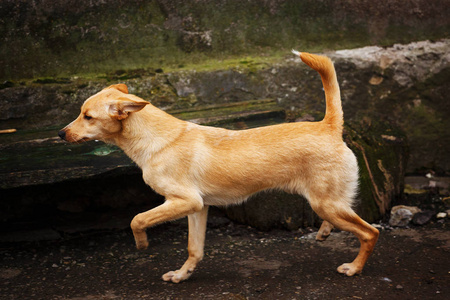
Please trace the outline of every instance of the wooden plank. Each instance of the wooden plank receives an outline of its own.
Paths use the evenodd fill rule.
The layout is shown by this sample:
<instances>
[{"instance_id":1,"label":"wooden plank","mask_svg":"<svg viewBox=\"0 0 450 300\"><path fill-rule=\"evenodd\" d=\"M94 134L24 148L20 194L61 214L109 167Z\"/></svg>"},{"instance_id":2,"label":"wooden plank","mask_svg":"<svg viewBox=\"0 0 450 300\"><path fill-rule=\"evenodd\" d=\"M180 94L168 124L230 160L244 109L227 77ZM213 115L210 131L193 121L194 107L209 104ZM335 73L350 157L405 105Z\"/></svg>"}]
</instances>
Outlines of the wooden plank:
<instances>
[{"instance_id":1,"label":"wooden plank","mask_svg":"<svg viewBox=\"0 0 450 300\"><path fill-rule=\"evenodd\" d=\"M94 141L80 144L70 144L59 139L56 135L60 127L36 131L18 132L0 136L0 188L5 189L33 185L49 184L69 180L88 178L95 176L101 176L110 172L140 172L131 160L117 147ZM218 126L236 129L241 129L262 126L284 122L285 114L283 109L278 106L275 100L265 99L260 100L204 106L168 112L179 118L202 125Z\"/></svg>"}]
</instances>

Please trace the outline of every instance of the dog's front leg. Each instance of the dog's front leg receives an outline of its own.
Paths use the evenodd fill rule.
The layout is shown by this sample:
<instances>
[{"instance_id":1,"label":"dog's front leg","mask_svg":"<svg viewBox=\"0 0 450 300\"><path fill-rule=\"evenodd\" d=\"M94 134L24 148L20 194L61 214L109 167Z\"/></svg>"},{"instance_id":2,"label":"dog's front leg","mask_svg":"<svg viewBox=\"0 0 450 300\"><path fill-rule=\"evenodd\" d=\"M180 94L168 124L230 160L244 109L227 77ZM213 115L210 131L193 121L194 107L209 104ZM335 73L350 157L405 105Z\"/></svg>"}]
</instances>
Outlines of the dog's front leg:
<instances>
[{"instance_id":1,"label":"dog's front leg","mask_svg":"<svg viewBox=\"0 0 450 300\"><path fill-rule=\"evenodd\" d=\"M191 275L199 262L202 260L204 252L204 247L205 235L207 223L208 206L204 206L202 210L198 212L192 214L188 216L189 231L188 244L188 250L189 256L187 260L181 268L181 269L175 271L171 271L163 275L162 278L165 281L171 281L175 283L188 279Z\"/></svg>"},{"instance_id":2,"label":"dog's front leg","mask_svg":"<svg viewBox=\"0 0 450 300\"><path fill-rule=\"evenodd\" d=\"M155 225L168 221L172 221L193 213L196 212L202 211L203 205L200 195L199 197L192 196L187 198L175 197L167 197L165 203L157 207L146 212L141 213L135 216L130 224L136 243L137 249L145 249L148 247L148 243L146 229Z\"/></svg>"}]
</instances>

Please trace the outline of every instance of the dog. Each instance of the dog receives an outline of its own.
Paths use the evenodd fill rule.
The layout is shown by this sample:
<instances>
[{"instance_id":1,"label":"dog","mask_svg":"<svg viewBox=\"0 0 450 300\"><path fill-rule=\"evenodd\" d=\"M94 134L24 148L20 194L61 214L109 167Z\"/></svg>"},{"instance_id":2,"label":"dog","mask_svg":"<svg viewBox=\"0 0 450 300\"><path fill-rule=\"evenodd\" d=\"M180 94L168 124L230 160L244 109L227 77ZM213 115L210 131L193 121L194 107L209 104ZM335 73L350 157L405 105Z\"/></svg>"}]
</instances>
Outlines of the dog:
<instances>
[{"instance_id":1,"label":"dog","mask_svg":"<svg viewBox=\"0 0 450 300\"><path fill-rule=\"evenodd\" d=\"M242 203L251 195L264 190L277 189L302 195L308 200L313 210L324 220L317 234L316 240L324 240L334 227L353 233L360 240L360 250L353 262L340 265L336 271L350 276L360 273L373 250L379 235L378 230L361 219L352 208L358 185L358 167L356 157L343 141L343 113L338 82L333 63L328 57L292 50L300 59L320 74L326 98L326 112L323 121L288 123L237 131L203 126L180 120L157 108L148 102L129 93L126 85L120 84L109 86L86 100L82 106L80 115L57 134L68 142L77 143L93 140L99 140L117 145L142 169L144 182L165 198L165 202L156 208L136 215L130 224L138 249L146 249L148 245L146 229L155 225L187 216L189 229L188 244L189 257L181 268L163 275L162 280L176 283L188 279L203 257L208 207Z\"/></svg>"}]
</instances>

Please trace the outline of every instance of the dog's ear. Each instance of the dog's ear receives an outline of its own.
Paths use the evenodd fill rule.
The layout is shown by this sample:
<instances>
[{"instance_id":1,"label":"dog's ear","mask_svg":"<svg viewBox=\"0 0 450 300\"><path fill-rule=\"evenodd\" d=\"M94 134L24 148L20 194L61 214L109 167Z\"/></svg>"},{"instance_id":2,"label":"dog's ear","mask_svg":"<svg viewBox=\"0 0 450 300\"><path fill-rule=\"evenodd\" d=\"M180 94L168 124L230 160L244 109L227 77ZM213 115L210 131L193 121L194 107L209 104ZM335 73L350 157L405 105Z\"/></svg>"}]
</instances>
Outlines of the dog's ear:
<instances>
[{"instance_id":1,"label":"dog's ear","mask_svg":"<svg viewBox=\"0 0 450 300\"><path fill-rule=\"evenodd\" d=\"M114 84L116 85L112 85L106 88L106 89L110 89L111 88L116 89L123 93L128 94L128 89L126 85L124 84Z\"/></svg>"},{"instance_id":2,"label":"dog's ear","mask_svg":"<svg viewBox=\"0 0 450 300\"><path fill-rule=\"evenodd\" d=\"M124 100L117 100L113 101L109 104L108 111L109 115L114 118L118 120L122 120L126 118L127 118L129 113L137 112L141 110L147 105L149 104L149 102L142 100L134 100L126 99Z\"/></svg>"}]
</instances>

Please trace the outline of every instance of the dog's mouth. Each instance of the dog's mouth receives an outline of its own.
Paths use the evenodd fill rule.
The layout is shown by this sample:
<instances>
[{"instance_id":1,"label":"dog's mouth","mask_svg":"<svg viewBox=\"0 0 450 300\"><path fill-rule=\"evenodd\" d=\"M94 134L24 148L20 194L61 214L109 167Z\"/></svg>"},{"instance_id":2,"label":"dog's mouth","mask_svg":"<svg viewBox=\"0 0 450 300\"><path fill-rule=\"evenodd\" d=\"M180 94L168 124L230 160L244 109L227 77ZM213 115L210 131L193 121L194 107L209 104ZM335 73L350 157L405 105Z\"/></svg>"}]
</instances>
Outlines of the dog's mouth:
<instances>
[{"instance_id":1,"label":"dog's mouth","mask_svg":"<svg viewBox=\"0 0 450 300\"><path fill-rule=\"evenodd\" d=\"M68 136L66 131L64 130L62 130L58 132L58 135L61 139L70 143L75 143L77 144L86 142L91 140L91 139L86 137L80 138L77 136Z\"/></svg>"},{"instance_id":2,"label":"dog's mouth","mask_svg":"<svg viewBox=\"0 0 450 300\"><path fill-rule=\"evenodd\" d=\"M81 138L79 139L66 139L64 140L73 144L79 144L92 140L88 138Z\"/></svg>"},{"instance_id":3,"label":"dog's mouth","mask_svg":"<svg viewBox=\"0 0 450 300\"><path fill-rule=\"evenodd\" d=\"M91 139L86 138L83 138L79 139L72 139L66 140L68 139L64 140L72 144L79 144L87 142L91 140Z\"/></svg>"},{"instance_id":4,"label":"dog's mouth","mask_svg":"<svg viewBox=\"0 0 450 300\"><path fill-rule=\"evenodd\" d=\"M88 138L82 138L73 142L74 143L82 143L92 140Z\"/></svg>"}]
</instances>

